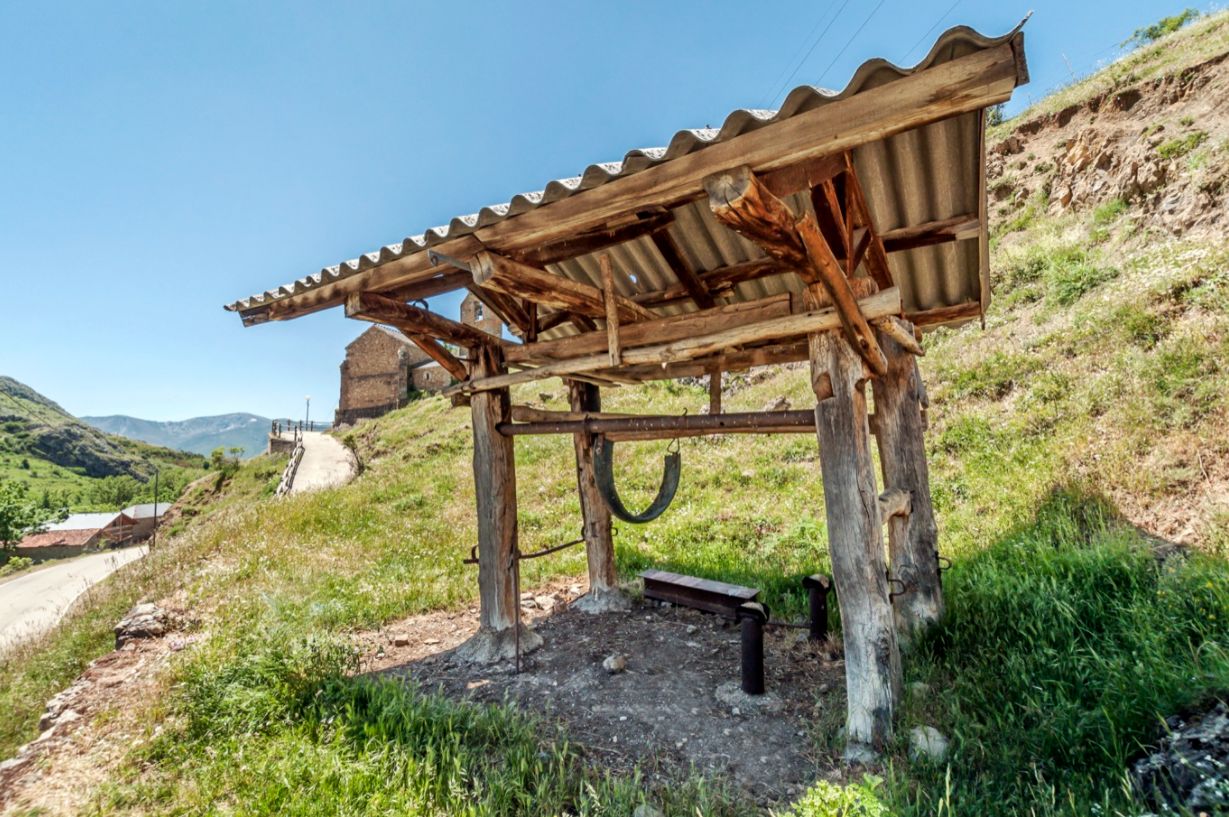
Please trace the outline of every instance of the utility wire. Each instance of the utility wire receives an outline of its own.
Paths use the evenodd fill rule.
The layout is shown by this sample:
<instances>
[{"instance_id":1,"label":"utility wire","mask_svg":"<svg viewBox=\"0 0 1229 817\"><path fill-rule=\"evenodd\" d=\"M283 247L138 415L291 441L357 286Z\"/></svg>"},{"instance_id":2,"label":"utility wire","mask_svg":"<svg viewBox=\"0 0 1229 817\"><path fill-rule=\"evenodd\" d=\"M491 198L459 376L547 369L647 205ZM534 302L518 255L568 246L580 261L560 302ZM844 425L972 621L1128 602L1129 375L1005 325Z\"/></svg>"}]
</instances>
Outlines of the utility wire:
<instances>
[{"instance_id":1,"label":"utility wire","mask_svg":"<svg viewBox=\"0 0 1229 817\"><path fill-rule=\"evenodd\" d=\"M789 58L773 87L786 84L789 80L788 76L789 68L808 46L814 36L819 30L832 7L830 3L819 16L816 22ZM770 105L776 97L776 92L769 99Z\"/></svg>"},{"instance_id":2,"label":"utility wire","mask_svg":"<svg viewBox=\"0 0 1229 817\"><path fill-rule=\"evenodd\" d=\"M784 92L827 33L849 3L849 0L844 0L841 5L837 10L835 14L812 44L803 57L797 64L791 72L785 81L773 96L772 98L774 102Z\"/></svg>"},{"instance_id":3,"label":"utility wire","mask_svg":"<svg viewBox=\"0 0 1229 817\"><path fill-rule=\"evenodd\" d=\"M855 32L847 39L845 44L825 69L818 77L817 81L822 81L824 77L832 68L877 12L884 4L887 0L880 0L880 2L875 6Z\"/></svg>"},{"instance_id":4,"label":"utility wire","mask_svg":"<svg viewBox=\"0 0 1229 817\"><path fill-rule=\"evenodd\" d=\"M913 45L905 54L901 61L908 61L910 57L916 50L920 46L927 40L940 25L960 4L964 0L955 0L947 10Z\"/></svg>"}]
</instances>

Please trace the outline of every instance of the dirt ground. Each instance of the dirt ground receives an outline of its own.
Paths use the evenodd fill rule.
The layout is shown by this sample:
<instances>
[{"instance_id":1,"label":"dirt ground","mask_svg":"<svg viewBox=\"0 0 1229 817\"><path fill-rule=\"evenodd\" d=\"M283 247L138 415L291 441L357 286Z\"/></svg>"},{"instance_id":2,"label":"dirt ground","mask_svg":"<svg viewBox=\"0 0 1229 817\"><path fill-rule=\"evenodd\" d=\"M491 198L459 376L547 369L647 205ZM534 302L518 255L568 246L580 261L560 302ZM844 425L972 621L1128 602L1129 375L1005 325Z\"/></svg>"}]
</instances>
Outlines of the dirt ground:
<instances>
[{"instance_id":1,"label":"dirt ground","mask_svg":"<svg viewBox=\"0 0 1229 817\"><path fill-rule=\"evenodd\" d=\"M630 612L592 615L569 609L568 602L581 594L578 585L557 585L522 596L523 612L546 643L523 658L520 675L512 661L490 666L471 665L454 657L454 648L477 629L477 611L426 614L364 637L364 671L411 679L428 691L439 691L453 698L488 703L510 701L559 725L592 761L612 770L627 770L638 764L646 776L663 783L694 769L706 778L725 777L763 804L797 796L816 777L840 777L838 758L820 755L815 724L843 722L844 667L830 644L808 643L804 630L770 627L765 634L766 696L753 700L739 693L739 631L736 624L689 609L638 602ZM626 669L612 673L602 665L610 656L626 656ZM722 684L735 695L716 696ZM825 710L842 716L821 718Z\"/></svg>"}]
</instances>

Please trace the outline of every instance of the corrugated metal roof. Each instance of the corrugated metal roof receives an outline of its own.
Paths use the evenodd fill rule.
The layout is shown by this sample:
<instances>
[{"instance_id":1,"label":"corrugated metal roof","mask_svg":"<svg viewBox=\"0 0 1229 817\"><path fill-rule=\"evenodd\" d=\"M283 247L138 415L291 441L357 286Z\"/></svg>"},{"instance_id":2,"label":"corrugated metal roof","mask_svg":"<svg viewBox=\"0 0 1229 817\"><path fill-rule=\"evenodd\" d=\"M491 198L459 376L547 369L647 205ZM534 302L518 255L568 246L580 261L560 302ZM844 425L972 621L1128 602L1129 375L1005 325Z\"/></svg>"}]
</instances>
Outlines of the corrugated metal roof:
<instances>
[{"instance_id":1,"label":"corrugated metal roof","mask_svg":"<svg viewBox=\"0 0 1229 817\"><path fill-rule=\"evenodd\" d=\"M276 288L226 305L227 310L248 313L354 276L587 190L821 107L919 71L1008 42L1021 28L991 39L963 25L944 32L921 62L907 70L879 58L863 63L840 93L804 85L789 92L780 110L735 110L718 128L679 130L666 147L630 150L621 161L591 165L577 177L553 180L541 191L525 193L376 250ZM897 228L983 212L984 188L983 134L980 111L971 111L855 148L854 158L877 229L882 233ZM892 253L891 264L907 312L985 301L988 296L987 241L984 222L978 238ZM760 249L719 224L702 201L675 207L669 232L698 273L762 256ZM677 281L650 238L641 238L610 249L619 289L627 295L663 288ZM757 298L798 286L795 276L785 275L739 284L734 300ZM599 283L596 253L548 267L573 279ZM655 310L665 315L696 308L683 302ZM804 196L791 199L796 212L811 206Z\"/></svg>"},{"instance_id":2,"label":"corrugated metal roof","mask_svg":"<svg viewBox=\"0 0 1229 817\"><path fill-rule=\"evenodd\" d=\"M79 513L70 515L62 521L48 525L45 530L52 531L97 530L108 526L122 516L123 512L97 512L95 513Z\"/></svg>"}]
</instances>

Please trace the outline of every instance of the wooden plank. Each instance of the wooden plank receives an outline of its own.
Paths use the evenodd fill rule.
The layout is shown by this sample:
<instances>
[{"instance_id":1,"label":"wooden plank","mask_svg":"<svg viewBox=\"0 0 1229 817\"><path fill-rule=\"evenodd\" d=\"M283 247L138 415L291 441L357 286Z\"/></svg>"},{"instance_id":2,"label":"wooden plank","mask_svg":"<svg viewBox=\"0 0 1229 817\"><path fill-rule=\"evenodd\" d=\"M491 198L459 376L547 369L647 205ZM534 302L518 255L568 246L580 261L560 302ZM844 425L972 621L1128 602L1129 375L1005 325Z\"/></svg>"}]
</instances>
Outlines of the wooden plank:
<instances>
[{"instance_id":1,"label":"wooden plank","mask_svg":"<svg viewBox=\"0 0 1229 817\"><path fill-rule=\"evenodd\" d=\"M882 333L880 341L889 362L888 372L873 381L877 438L884 485L911 497L908 519L889 525L888 547L891 576L904 584L907 592L895 598L894 611L898 636L906 643L941 619L944 606L938 563L938 535L931 498L924 438L921 380L915 357L889 333Z\"/></svg>"},{"instance_id":2,"label":"wooden plank","mask_svg":"<svg viewBox=\"0 0 1229 817\"><path fill-rule=\"evenodd\" d=\"M840 327L840 318L832 308L772 319L749 325L667 343L623 350L624 365L669 363L697 358L745 344L790 338ZM553 362L537 368L491 378L479 378L449 387L442 392L447 396L468 391L500 388L553 377L599 370L608 365L608 355L600 354ZM900 313L900 292L893 288L858 301L861 313L870 319Z\"/></svg>"},{"instance_id":3,"label":"wooden plank","mask_svg":"<svg viewBox=\"0 0 1229 817\"><path fill-rule=\"evenodd\" d=\"M791 314L794 300L791 294L783 293L756 301L744 302L718 307L711 310L667 317L623 326L620 330L620 343L623 348L670 341ZM595 353L607 348L608 342L605 332L593 332L509 348L506 353L510 363L538 363Z\"/></svg>"},{"instance_id":4,"label":"wooden plank","mask_svg":"<svg viewBox=\"0 0 1229 817\"><path fill-rule=\"evenodd\" d=\"M492 252L480 252L474 256L473 277L478 286L533 301L539 304L593 317L604 318L606 313L602 291L597 287L531 266ZM624 296L618 294L616 301L620 318L629 322L656 318L652 312Z\"/></svg>"},{"instance_id":5,"label":"wooden plank","mask_svg":"<svg viewBox=\"0 0 1229 817\"><path fill-rule=\"evenodd\" d=\"M468 348L482 347L501 348L506 344L503 340L481 330L449 319L424 309L406 304L369 292L351 294L346 300L346 317L394 325L404 332L433 337Z\"/></svg>"},{"instance_id":6,"label":"wooden plank","mask_svg":"<svg viewBox=\"0 0 1229 817\"><path fill-rule=\"evenodd\" d=\"M621 417L586 417L582 419L519 423L507 422L499 426L500 433L512 436L586 433L591 434L606 434L654 432L653 438L670 438L677 432L703 431L711 433L755 433L764 429L795 428L814 429L814 415L812 411L794 411L743 412L712 415L637 415Z\"/></svg>"},{"instance_id":7,"label":"wooden plank","mask_svg":"<svg viewBox=\"0 0 1229 817\"><path fill-rule=\"evenodd\" d=\"M709 373L709 382L708 386L709 394L709 415L718 415L722 413L722 370L718 367L714 367Z\"/></svg>"},{"instance_id":8,"label":"wooden plank","mask_svg":"<svg viewBox=\"0 0 1229 817\"><path fill-rule=\"evenodd\" d=\"M965 238L974 238L980 234L981 224L977 214L961 214L953 217L926 222L883 232L881 236L886 252L892 253L959 240Z\"/></svg>"},{"instance_id":9,"label":"wooden plank","mask_svg":"<svg viewBox=\"0 0 1229 817\"><path fill-rule=\"evenodd\" d=\"M901 667L886 574L879 507L872 461L862 362L855 352L833 333L810 337L812 380L818 401L815 412L833 578L840 607L847 687L846 760L864 762L870 754L886 749L892 738L894 713L900 697Z\"/></svg>"},{"instance_id":10,"label":"wooden plank","mask_svg":"<svg viewBox=\"0 0 1229 817\"><path fill-rule=\"evenodd\" d=\"M976 302L965 302L967 303L911 312L906 315L907 319L916 326L924 327L965 321L981 316L981 305Z\"/></svg>"},{"instance_id":11,"label":"wooden plank","mask_svg":"<svg viewBox=\"0 0 1229 817\"><path fill-rule=\"evenodd\" d=\"M606 330L609 360L611 367L617 367L622 363L619 333L619 311L616 291L614 283L613 268L608 254L602 254L599 259L603 298L606 312Z\"/></svg>"},{"instance_id":12,"label":"wooden plank","mask_svg":"<svg viewBox=\"0 0 1229 817\"><path fill-rule=\"evenodd\" d=\"M1008 42L908 75L695 152L593 188L436 245L439 251L455 257L469 257L487 246L513 253L556 242L646 209L668 206L696 195L704 178L720 168L746 164L764 173L830 155L936 121L991 106L1011 98L1024 57ZM350 292L392 288L433 274L425 252L419 252L270 304L269 320L283 320L342 303Z\"/></svg>"}]
</instances>

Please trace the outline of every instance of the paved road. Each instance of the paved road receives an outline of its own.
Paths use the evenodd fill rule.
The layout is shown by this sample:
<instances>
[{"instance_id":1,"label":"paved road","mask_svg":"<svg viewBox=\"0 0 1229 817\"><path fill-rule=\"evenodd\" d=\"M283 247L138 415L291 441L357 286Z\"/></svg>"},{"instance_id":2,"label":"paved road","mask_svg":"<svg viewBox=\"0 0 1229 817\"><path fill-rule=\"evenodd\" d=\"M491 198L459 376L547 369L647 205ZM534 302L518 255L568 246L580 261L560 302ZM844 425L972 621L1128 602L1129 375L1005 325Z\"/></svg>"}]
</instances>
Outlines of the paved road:
<instances>
[{"instance_id":1,"label":"paved road","mask_svg":"<svg viewBox=\"0 0 1229 817\"><path fill-rule=\"evenodd\" d=\"M90 586L100 581L120 567L147 554L144 546L115 550L73 558L48 567L36 568L31 572L0 583L0 653L19 641L53 627L71 604Z\"/></svg>"},{"instance_id":2,"label":"paved road","mask_svg":"<svg viewBox=\"0 0 1229 817\"><path fill-rule=\"evenodd\" d=\"M334 437L318 432L303 432L304 454L296 473L289 493L301 493L344 484L352 479L357 472L357 466L351 451Z\"/></svg>"}]
</instances>

